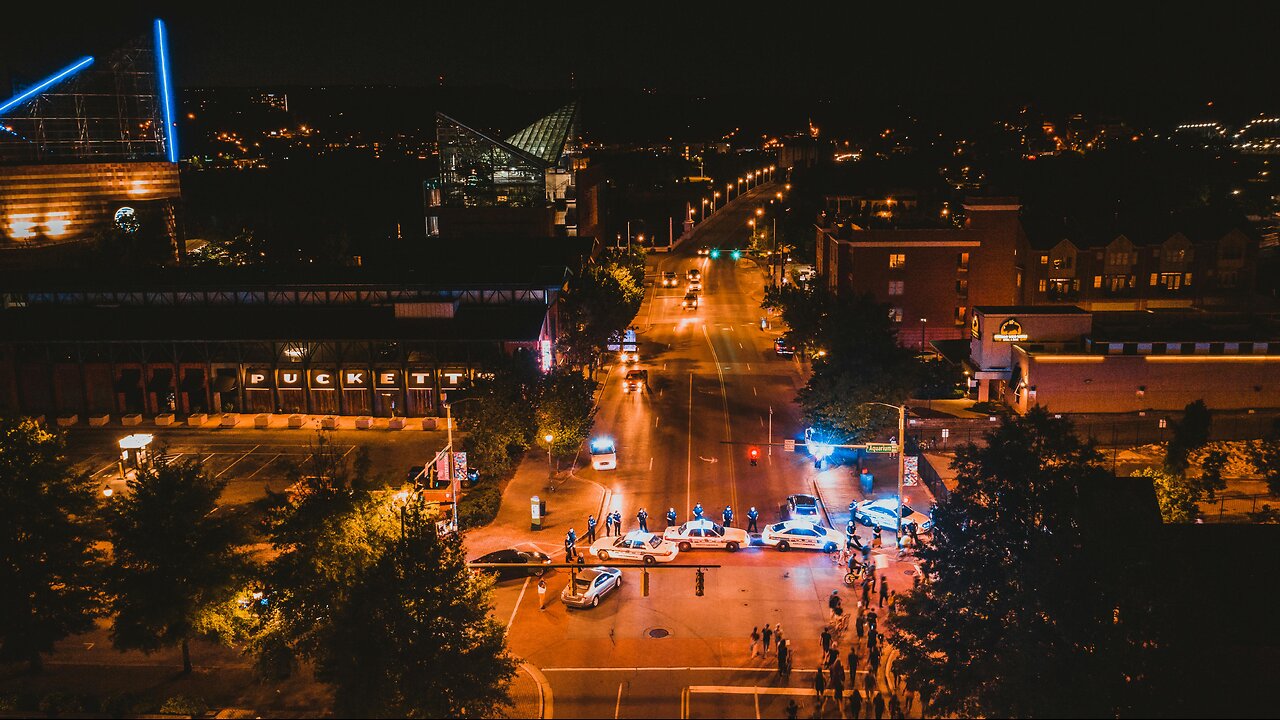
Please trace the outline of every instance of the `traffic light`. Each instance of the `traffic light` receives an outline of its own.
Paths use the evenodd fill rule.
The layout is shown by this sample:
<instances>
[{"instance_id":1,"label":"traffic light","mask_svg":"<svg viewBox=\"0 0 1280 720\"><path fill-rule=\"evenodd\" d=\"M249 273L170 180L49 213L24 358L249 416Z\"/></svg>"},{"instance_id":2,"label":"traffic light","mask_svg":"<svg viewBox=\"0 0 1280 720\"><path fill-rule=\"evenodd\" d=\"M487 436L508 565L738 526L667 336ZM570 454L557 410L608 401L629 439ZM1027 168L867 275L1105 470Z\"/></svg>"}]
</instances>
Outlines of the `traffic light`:
<instances>
[{"instance_id":1,"label":"traffic light","mask_svg":"<svg viewBox=\"0 0 1280 720\"><path fill-rule=\"evenodd\" d=\"M737 261L741 259L742 254L740 250L736 249L732 251L731 256L734 261Z\"/></svg>"},{"instance_id":2,"label":"traffic light","mask_svg":"<svg viewBox=\"0 0 1280 720\"><path fill-rule=\"evenodd\" d=\"M709 257L712 259L718 259L721 253L719 248L714 248L710 250Z\"/></svg>"},{"instance_id":3,"label":"traffic light","mask_svg":"<svg viewBox=\"0 0 1280 720\"><path fill-rule=\"evenodd\" d=\"M749 458L751 466L756 466L759 458L760 454L759 448L755 447L751 447L749 450Z\"/></svg>"},{"instance_id":4,"label":"traffic light","mask_svg":"<svg viewBox=\"0 0 1280 720\"><path fill-rule=\"evenodd\" d=\"M649 575L647 569L642 568L642 596L647 597L649 596Z\"/></svg>"},{"instance_id":5,"label":"traffic light","mask_svg":"<svg viewBox=\"0 0 1280 720\"><path fill-rule=\"evenodd\" d=\"M704 576L704 571L700 568L696 569L695 584L695 592L696 596L700 597L704 596L705 581Z\"/></svg>"}]
</instances>

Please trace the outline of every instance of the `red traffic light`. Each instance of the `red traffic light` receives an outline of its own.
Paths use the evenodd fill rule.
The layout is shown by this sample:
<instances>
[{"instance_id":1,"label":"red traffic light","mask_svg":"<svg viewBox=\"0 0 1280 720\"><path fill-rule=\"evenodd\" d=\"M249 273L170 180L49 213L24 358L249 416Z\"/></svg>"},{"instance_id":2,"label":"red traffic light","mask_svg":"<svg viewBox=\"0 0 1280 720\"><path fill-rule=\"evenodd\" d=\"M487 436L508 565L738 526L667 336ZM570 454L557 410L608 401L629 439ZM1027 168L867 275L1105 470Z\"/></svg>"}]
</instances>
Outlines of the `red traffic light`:
<instances>
[{"instance_id":1,"label":"red traffic light","mask_svg":"<svg viewBox=\"0 0 1280 720\"><path fill-rule=\"evenodd\" d=\"M755 459L759 457L760 453L759 448L753 447L749 449L749 454L752 459Z\"/></svg>"}]
</instances>

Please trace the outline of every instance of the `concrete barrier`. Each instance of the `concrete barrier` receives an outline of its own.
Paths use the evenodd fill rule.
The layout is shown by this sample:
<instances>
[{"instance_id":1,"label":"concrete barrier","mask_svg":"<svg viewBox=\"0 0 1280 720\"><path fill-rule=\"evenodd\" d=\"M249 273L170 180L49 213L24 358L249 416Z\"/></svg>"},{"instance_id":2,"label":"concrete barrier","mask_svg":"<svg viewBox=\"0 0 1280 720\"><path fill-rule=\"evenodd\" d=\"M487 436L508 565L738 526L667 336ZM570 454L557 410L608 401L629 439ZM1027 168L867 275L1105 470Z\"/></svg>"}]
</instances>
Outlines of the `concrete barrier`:
<instances>
[{"instance_id":1,"label":"concrete barrier","mask_svg":"<svg viewBox=\"0 0 1280 720\"><path fill-rule=\"evenodd\" d=\"M396 417L388 419L388 430L402 430L405 426L405 418L401 417Z\"/></svg>"},{"instance_id":2,"label":"concrete barrier","mask_svg":"<svg viewBox=\"0 0 1280 720\"><path fill-rule=\"evenodd\" d=\"M238 424L239 418L238 413L223 413L219 422L221 428L234 428Z\"/></svg>"},{"instance_id":3,"label":"concrete barrier","mask_svg":"<svg viewBox=\"0 0 1280 720\"><path fill-rule=\"evenodd\" d=\"M291 429L297 429L302 428L304 420L304 416L297 414L289 415L288 422L288 427Z\"/></svg>"},{"instance_id":4,"label":"concrete barrier","mask_svg":"<svg viewBox=\"0 0 1280 720\"><path fill-rule=\"evenodd\" d=\"M186 424L190 427L201 427L208 422L208 415L205 413L193 413L187 417Z\"/></svg>"},{"instance_id":5,"label":"concrete barrier","mask_svg":"<svg viewBox=\"0 0 1280 720\"><path fill-rule=\"evenodd\" d=\"M92 415L88 417L88 422L91 427L105 427L109 422L110 418L110 414L104 414L102 415Z\"/></svg>"},{"instance_id":6,"label":"concrete barrier","mask_svg":"<svg viewBox=\"0 0 1280 720\"><path fill-rule=\"evenodd\" d=\"M434 431L437 429L438 419L433 417L426 417L422 419L422 429L425 431Z\"/></svg>"},{"instance_id":7,"label":"concrete barrier","mask_svg":"<svg viewBox=\"0 0 1280 720\"><path fill-rule=\"evenodd\" d=\"M262 414L257 414L254 419L254 427L258 429L265 429L269 427L270 421L270 415L264 413Z\"/></svg>"},{"instance_id":8,"label":"concrete barrier","mask_svg":"<svg viewBox=\"0 0 1280 720\"><path fill-rule=\"evenodd\" d=\"M173 425L175 421L175 415L172 413L161 413L155 417L154 422L156 426L165 427Z\"/></svg>"},{"instance_id":9,"label":"concrete barrier","mask_svg":"<svg viewBox=\"0 0 1280 720\"><path fill-rule=\"evenodd\" d=\"M70 415L57 417L57 425L60 427L70 427L78 424L78 415L74 414Z\"/></svg>"},{"instance_id":10,"label":"concrete barrier","mask_svg":"<svg viewBox=\"0 0 1280 720\"><path fill-rule=\"evenodd\" d=\"M334 416L325 416L321 421L321 428L327 430L337 430L338 417Z\"/></svg>"},{"instance_id":11,"label":"concrete barrier","mask_svg":"<svg viewBox=\"0 0 1280 720\"><path fill-rule=\"evenodd\" d=\"M141 414L127 414L122 416L121 422L123 426L136 426L141 424L142 420Z\"/></svg>"},{"instance_id":12,"label":"concrete barrier","mask_svg":"<svg viewBox=\"0 0 1280 720\"><path fill-rule=\"evenodd\" d=\"M360 416L355 419L355 425L356 429L371 429L373 425L373 418L370 416Z\"/></svg>"}]
</instances>

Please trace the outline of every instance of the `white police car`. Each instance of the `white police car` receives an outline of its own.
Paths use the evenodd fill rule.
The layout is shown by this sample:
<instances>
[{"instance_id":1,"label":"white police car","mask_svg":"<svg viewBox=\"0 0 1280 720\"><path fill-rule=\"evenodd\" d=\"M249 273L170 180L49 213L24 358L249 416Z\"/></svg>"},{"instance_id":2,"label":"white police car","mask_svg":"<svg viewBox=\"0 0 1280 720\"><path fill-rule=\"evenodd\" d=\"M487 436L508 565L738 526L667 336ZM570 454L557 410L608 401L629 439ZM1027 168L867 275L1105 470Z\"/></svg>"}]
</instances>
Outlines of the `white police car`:
<instances>
[{"instance_id":1,"label":"white police car","mask_svg":"<svg viewBox=\"0 0 1280 720\"><path fill-rule=\"evenodd\" d=\"M853 517L858 522L866 526L879 527L883 530L897 530L897 520L896 514L899 506L897 498L887 498L878 500L870 500L857 503L854 507ZM912 509L909 505L903 504L902 509L902 526L905 530L912 525L917 525L919 532L929 532L932 528L932 523L928 515Z\"/></svg>"},{"instance_id":2,"label":"white police car","mask_svg":"<svg viewBox=\"0 0 1280 720\"><path fill-rule=\"evenodd\" d=\"M761 535L761 540L764 544L785 552L792 548L821 550L828 553L836 551L845 540L843 533L807 520L789 520L766 526Z\"/></svg>"},{"instance_id":3,"label":"white police car","mask_svg":"<svg viewBox=\"0 0 1280 720\"><path fill-rule=\"evenodd\" d=\"M612 439L607 437L599 437L592 440L590 444L590 452L593 469L598 471L616 469L617 463L616 447Z\"/></svg>"},{"instance_id":4,"label":"white police car","mask_svg":"<svg viewBox=\"0 0 1280 720\"><path fill-rule=\"evenodd\" d=\"M726 549L732 552L750 545L750 537L746 531L738 528L724 527L704 518L692 520L681 525L666 528L663 535L665 539L676 543L681 551L703 548Z\"/></svg>"},{"instance_id":5,"label":"white police car","mask_svg":"<svg viewBox=\"0 0 1280 720\"><path fill-rule=\"evenodd\" d=\"M675 559L679 551L678 545L656 534L637 530L620 537L605 537L597 539L590 547L589 552L603 561L614 559L640 560L646 564L653 564L657 562L669 562Z\"/></svg>"},{"instance_id":6,"label":"white police car","mask_svg":"<svg viewBox=\"0 0 1280 720\"><path fill-rule=\"evenodd\" d=\"M566 606L582 608L598 606L601 598L610 592L620 587L622 583L622 572L617 568L599 566L577 571L576 578L566 585L561 594L561 600Z\"/></svg>"}]
</instances>

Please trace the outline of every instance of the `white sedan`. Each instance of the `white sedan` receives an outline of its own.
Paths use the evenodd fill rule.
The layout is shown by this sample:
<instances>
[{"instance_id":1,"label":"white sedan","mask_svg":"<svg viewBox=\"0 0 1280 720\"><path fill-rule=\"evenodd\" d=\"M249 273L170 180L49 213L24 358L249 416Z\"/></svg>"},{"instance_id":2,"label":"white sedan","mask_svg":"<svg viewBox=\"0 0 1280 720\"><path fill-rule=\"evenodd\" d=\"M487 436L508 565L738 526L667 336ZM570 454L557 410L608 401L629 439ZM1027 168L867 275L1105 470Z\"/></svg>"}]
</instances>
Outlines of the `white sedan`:
<instances>
[{"instance_id":1,"label":"white sedan","mask_svg":"<svg viewBox=\"0 0 1280 720\"><path fill-rule=\"evenodd\" d=\"M767 526L761 534L761 541L766 545L773 546L784 552L792 548L815 549L830 553L836 551L845 540L843 533L806 520L789 520Z\"/></svg>"},{"instance_id":2,"label":"white sedan","mask_svg":"<svg viewBox=\"0 0 1280 720\"><path fill-rule=\"evenodd\" d=\"M854 519L863 525L879 527L883 530L897 530L897 519L896 515L899 505L897 498L884 498L886 499L862 501L856 504L853 513ZM902 505L902 525L905 531L910 525L917 525L920 532L929 532L932 528L932 523L929 516L913 509L908 505Z\"/></svg>"},{"instance_id":3,"label":"white sedan","mask_svg":"<svg viewBox=\"0 0 1280 720\"><path fill-rule=\"evenodd\" d=\"M698 548L707 548L726 549L732 552L750 544L750 537L746 531L738 528L724 527L704 518L690 521L678 526L667 527L663 534L665 539L676 543L682 552Z\"/></svg>"},{"instance_id":4,"label":"white sedan","mask_svg":"<svg viewBox=\"0 0 1280 720\"><path fill-rule=\"evenodd\" d=\"M669 562L675 559L679 552L678 545L656 534L642 531L631 531L624 536L599 538L590 547L590 552L602 561L607 561L612 558L623 559L640 560L646 564L653 564L659 562Z\"/></svg>"}]
</instances>

